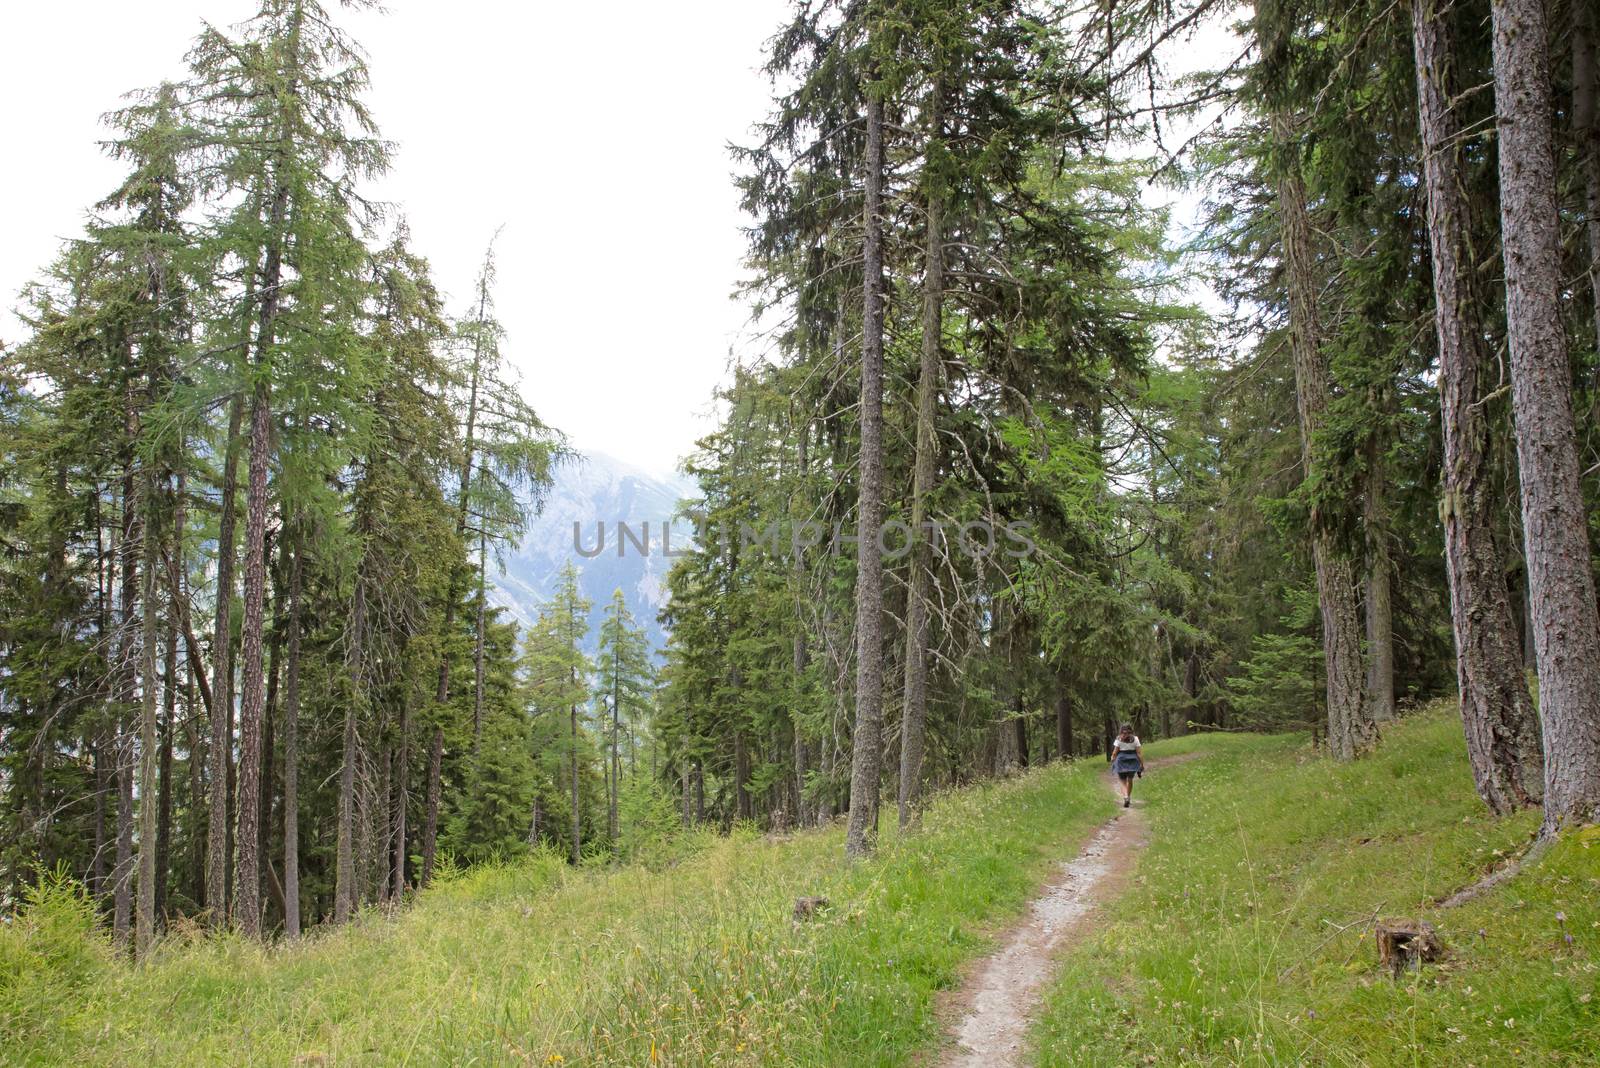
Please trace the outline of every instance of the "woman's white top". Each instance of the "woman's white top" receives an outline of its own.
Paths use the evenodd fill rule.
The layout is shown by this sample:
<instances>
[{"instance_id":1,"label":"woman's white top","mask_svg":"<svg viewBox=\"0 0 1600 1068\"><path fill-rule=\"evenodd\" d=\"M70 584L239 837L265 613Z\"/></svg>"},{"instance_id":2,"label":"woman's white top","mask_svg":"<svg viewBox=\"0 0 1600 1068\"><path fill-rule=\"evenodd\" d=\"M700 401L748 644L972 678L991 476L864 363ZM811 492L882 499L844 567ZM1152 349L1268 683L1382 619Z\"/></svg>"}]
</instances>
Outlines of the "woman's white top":
<instances>
[{"instance_id":1,"label":"woman's white top","mask_svg":"<svg viewBox=\"0 0 1600 1068\"><path fill-rule=\"evenodd\" d=\"M1129 751L1135 751L1141 747L1140 739L1135 735L1130 741L1124 741L1118 738L1114 742L1114 747L1118 752Z\"/></svg>"}]
</instances>

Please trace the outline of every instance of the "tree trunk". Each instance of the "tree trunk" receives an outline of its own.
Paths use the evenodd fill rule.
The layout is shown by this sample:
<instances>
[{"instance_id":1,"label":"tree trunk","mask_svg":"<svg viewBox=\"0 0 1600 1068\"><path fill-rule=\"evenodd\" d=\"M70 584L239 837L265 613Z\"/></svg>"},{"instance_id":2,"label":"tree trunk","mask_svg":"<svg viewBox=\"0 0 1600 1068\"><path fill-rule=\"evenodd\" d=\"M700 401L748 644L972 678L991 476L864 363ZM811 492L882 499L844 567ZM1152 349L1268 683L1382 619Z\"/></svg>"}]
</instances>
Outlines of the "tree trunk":
<instances>
[{"instance_id":1,"label":"tree trunk","mask_svg":"<svg viewBox=\"0 0 1600 1068\"><path fill-rule=\"evenodd\" d=\"M1056 702L1056 741L1059 760L1070 760L1073 754L1072 713L1072 697L1058 681L1059 690Z\"/></svg>"},{"instance_id":2,"label":"tree trunk","mask_svg":"<svg viewBox=\"0 0 1600 1068\"><path fill-rule=\"evenodd\" d=\"M239 728L239 758L236 803L237 813L235 899L234 919L243 935L256 938L260 932L259 800L261 772L261 734L265 692L264 637L266 581L266 523L268 507L268 466L271 431L270 390L264 377L259 378L253 392L247 488L241 648L242 671ZM276 292L276 281L270 283L269 292Z\"/></svg>"},{"instance_id":3,"label":"tree trunk","mask_svg":"<svg viewBox=\"0 0 1600 1068\"><path fill-rule=\"evenodd\" d=\"M299 679L301 644L301 601L303 581L303 548L298 531L293 535L286 617L286 666L284 686L283 733L283 797L284 869L283 880L285 937L298 938L301 932L299 875L298 797Z\"/></svg>"},{"instance_id":4,"label":"tree trunk","mask_svg":"<svg viewBox=\"0 0 1600 1068\"><path fill-rule=\"evenodd\" d=\"M1361 630L1352 563L1328 522L1314 511L1311 521L1312 554L1316 570L1322 621L1330 750L1338 759L1349 760L1369 748L1376 737L1374 725L1363 701L1364 676L1360 646ZM1304 477L1311 478L1318 465L1316 434L1323 424L1329 400L1328 370L1317 312L1318 291L1312 232L1298 161L1281 162L1278 178L1278 208L1289 301L1290 342L1294 363ZM1273 141L1281 154L1297 151L1289 116L1279 112L1272 116Z\"/></svg>"},{"instance_id":5,"label":"tree trunk","mask_svg":"<svg viewBox=\"0 0 1600 1068\"><path fill-rule=\"evenodd\" d=\"M355 863L355 766L358 755L357 710L365 695L364 659L365 581L358 575L355 585L348 640L347 669L350 691L343 710L343 734L337 824L334 923L347 922L356 907L358 897Z\"/></svg>"},{"instance_id":6,"label":"tree trunk","mask_svg":"<svg viewBox=\"0 0 1600 1068\"><path fill-rule=\"evenodd\" d=\"M271 638L268 659L269 663L261 738L261 766L258 825L258 853L261 868L260 891L265 916L267 896L276 876L271 867L273 818L274 782L276 754L276 734L281 716L286 630L285 616L287 600L286 589L292 564L290 539L281 527L277 539L277 564L270 574L272 603Z\"/></svg>"},{"instance_id":7,"label":"tree trunk","mask_svg":"<svg viewBox=\"0 0 1600 1068\"><path fill-rule=\"evenodd\" d=\"M233 662L231 649L235 551L237 472L240 433L244 407L242 394L235 394L230 401L228 433L223 465L217 560L216 610L213 637L213 669L210 749L209 754L210 804L208 819L206 870L206 902L214 926L225 926L228 918L227 874L230 858L228 847L228 805L232 763Z\"/></svg>"},{"instance_id":8,"label":"tree trunk","mask_svg":"<svg viewBox=\"0 0 1600 1068\"><path fill-rule=\"evenodd\" d=\"M108 835L107 804L115 780L114 761L108 750L105 726L98 726L96 730L92 747L95 783L94 834L94 849L90 871L90 890L98 898L105 894L107 884L105 866L105 855Z\"/></svg>"},{"instance_id":9,"label":"tree trunk","mask_svg":"<svg viewBox=\"0 0 1600 1068\"><path fill-rule=\"evenodd\" d=\"M137 905L135 919L135 954L141 960L148 955L154 939L159 785L157 781L158 723L157 653L159 624L155 579L159 531L154 521L156 482L153 473L147 470L141 481L141 536L143 552L140 641L141 709L139 723L139 825Z\"/></svg>"},{"instance_id":10,"label":"tree trunk","mask_svg":"<svg viewBox=\"0 0 1600 1068\"><path fill-rule=\"evenodd\" d=\"M91 747L95 783L94 802L94 828L95 846L89 873L91 891L96 898L103 898L107 889L105 856L108 843L108 801L114 780L114 761L108 736L110 716L105 716L93 727ZM92 496L92 523L95 533L96 632L98 640L108 648L115 648L115 638L110 625L110 602L113 580L107 571L115 568L115 562L106 552L100 486L96 484Z\"/></svg>"},{"instance_id":11,"label":"tree trunk","mask_svg":"<svg viewBox=\"0 0 1600 1068\"><path fill-rule=\"evenodd\" d=\"M1454 93L1451 27L1433 0L1416 0L1411 8L1439 349L1439 387L1444 450L1442 508L1462 719L1477 792L1495 813L1504 814L1535 803L1542 791L1538 727L1522 668L1517 630L1505 579L1505 560L1493 534L1497 502L1492 480L1494 441L1483 410L1491 356L1486 342L1461 169L1460 123L1450 103Z\"/></svg>"},{"instance_id":12,"label":"tree trunk","mask_svg":"<svg viewBox=\"0 0 1600 1068\"><path fill-rule=\"evenodd\" d=\"M703 761L697 758L694 763L694 816L696 824L704 824L706 817L704 766Z\"/></svg>"},{"instance_id":13,"label":"tree trunk","mask_svg":"<svg viewBox=\"0 0 1600 1068\"><path fill-rule=\"evenodd\" d=\"M935 479L937 447L935 423L940 382L943 302L944 180L938 169L943 153L944 100L942 79L936 75L930 88L930 132L924 168L926 224L925 257L914 464L910 524L913 541L910 588L908 593L899 790L899 824L903 829L912 823L920 791L925 742L929 614L927 606L932 594L932 547L924 531L928 515L927 500Z\"/></svg>"},{"instance_id":14,"label":"tree trunk","mask_svg":"<svg viewBox=\"0 0 1600 1068\"><path fill-rule=\"evenodd\" d=\"M578 705L573 705L569 707L570 723L570 760L571 828L572 833L571 850L571 861L575 866L581 862L581 823L578 754Z\"/></svg>"},{"instance_id":15,"label":"tree trunk","mask_svg":"<svg viewBox=\"0 0 1600 1068\"><path fill-rule=\"evenodd\" d=\"M398 747L396 756L393 828L392 886L391 897L396 903L402 899L407 885L405 872L407 857L407 815L409 784L409 744L412 695L409 682L404 682L405 691L402 697Z\"/></svg>"},{"instance_id":16,"label":"tree trunk","mask_svg":"<svg viewBox=\"0 0 1600 1068\"><path fill-rule=\"evenodd\" d=\"M132 923L134 864L134 735L125 723L118 730L118 756L117 779L118 795L116 861L114 873L113 916L113 933L119 944L126 945L132 933Z\"/></svg>"},{"instance_id":17,"label":"tree trunk","mask_svg":"<svg viewBox=\"0 0 1600 1068\"><path fill-rule=\"evenodd\" d=\"M429 766L424 834L422 846L422 864L421 885L425 887L430 882L436 858L437 830L440 807L442 779L442 761L444 742L442 727L436 724L432 734L429 753Z\"/></svg>"},{"instance_id":18,"label":"tree trunk","mask_svg":"<svg viewBox=\"0 0 1600 1068\"><path fill-rule=\"evenodd\" d=\"M1589 260L1588 266L1596 344L1600 347L1600 69L1600 58L1596 51L1600 36L1600 18L1592 2L1576 0L1571 6L1572 14L1573 125L1579 163L1583 176L1585 199L1585 223Z\"/></svg>"},{"instance_id":19,"label":"tree trunk","mask_svg":"<svg viewBox=\"0 0 1600 1068\"><path fill-rule=\"evenodd\" d=\"M609 810L608 829L613 852L617 852L620 827L619 804L621 764L620 757L620 644L613 647L613 690L611 696L612 723L611 728L611 792Z\"/></svg>"},{"instance_id":20,"label":"tree trunk","mask_svg":"<svg viewBox=\"0 0 1600 1068\"><path fill-rule=\"evenodd\" d=\"M680 768L681 782L681 819L684 827L691 827L693 822L692 799L692 765L688 759L684 758Z\"/></svg>"},{"instance_id":21,"label":"tree trunk","mask_svg":"<svg viewBox=\"0 0 1600 1068\"><path fill-rule=\"evenodd\" d=\"M847 857L868 855L874 843L882 753L882 561L877 540L882 523L882 422L883 326L882 287L883 255L882 182L884 163L883 104L872 75L867 85L866 120L867 135L864 210L864 302L860 397L860 443L856 601L857 668L856 675L856 716L853 734L849 816L846 839Z\"/></svg>"},{"instance_id":22,"label":"tree trunk","mask_svg":"<svg viewBox=\"0 0 1600 1068\"><path fill-rule=\"evenodd\" d=\"M191 828L188 866L190 874L189 893L194 903L203 904L205 897L205 835L201 832L208 817L209 807L207 803L204 766L207 758L205 735L198 717L198 706L195 699L196 679L204 677L193 674L192 656L190 673L186 680L185 693L186 726L185 735L189 756L188 764L189 786L189 815L188 824Z\"/></svg>"},{"instance_id":23,"label":"tree trunk","mask_svg":"<svg viewBox=\"0 0 1600 1068\"><path fill-rule=\"evenodd\" d=\"M1365 611L1367 649L1366 702L1372 719L1379 724L1395 718L1394 648L1392 622L1391 577L1392 565L1389 551L1385 460L1378 435L1374 435L1367 444L1367 472L1363 510L1367 549L1367 565Z\"/></svg>"},{"instance_id":24,"label":"tree trunk","mask_svg":"<svg viewBox=\"0 0 1600 1068\"><path fill-rule=\"evenodd\" d=\"M154 912L158 931L165 928L168 906L168 883L171 866L171 845L174 783L173 778L174 743L173 738L176 722L177 635L175 628L169 625L166 631L165 668L163 675L163 703L160 730L158 780L159 795L157 833Z\"/></svg>"},{"instance_id":25,"label":"tree trunk","mask_svg":"<svg viewBox=\"0 0 1600 1068\"><path fill-rule=\"evenodd\" d=\"M485 683L486 599L486 533L480 530L479 541L478 595L476 610L474 655L473 752L475 758L480 745L484 712Z\"/></svg>"},{"instance_id":26,"label":"tree trunk","mask_svg":"<svg viewBox=\"0 0 1600 1068\"><path fill-rule=\"evenodd\" d=\"M1503 247L1514 418L1545 757L1544 831L1600 818L1600 616L1596 607L1572 406L1572 382L1561 312L1562 284L1546 22L1542 0L1494 0L1492 7Z\"/></svg>"},{"instance_id":27,"label":"tree trunk","mask_svg":"<svg viewBox=\"0 0 1600 1068\"><path fill-rule=\"evenodd\" d=\"M171 559L175 563L168 573L163 681L163 706L159 776L160 797L157 836L155 911L159 928L164 928L168 909L168 888L171 869L172 822L175 784L173 780L174 736L177 727L177 696L179 689L179 650L182 597L181 575L185 566L183 538L186 525L185 495L186 479L181 471L169 489L172 504L171 539Z\"/></svg>"},{"instance_id":28,"label":"tree trunk","mask_svg":"<svg viewBox=\"0 0 1600 1068\"><path fill-rule=\"evenodd\" d=\"M118 942L125 945L133 934L134 817L133 813L135 742L129 719L137 684L135 676L136 634L133 614L138 600L137 547L139 536L136 485L130 458L123 477L121 535L117 550L120 565L116 701L117 775L118 799L116 860L113 901L113 933ZM128 411L128 438L131 444L137 431L130 400Z\"/></svg>"}]
</instances>

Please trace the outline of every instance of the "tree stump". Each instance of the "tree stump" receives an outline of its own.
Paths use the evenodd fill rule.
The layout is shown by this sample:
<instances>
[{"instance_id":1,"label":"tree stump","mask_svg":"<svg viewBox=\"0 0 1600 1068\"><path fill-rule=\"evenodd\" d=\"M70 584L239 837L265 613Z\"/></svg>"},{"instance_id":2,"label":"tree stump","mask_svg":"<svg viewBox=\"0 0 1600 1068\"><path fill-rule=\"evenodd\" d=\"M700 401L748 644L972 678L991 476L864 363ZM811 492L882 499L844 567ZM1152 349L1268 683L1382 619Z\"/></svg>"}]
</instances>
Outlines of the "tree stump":
<instances>
[{"instance_id":1,"label":"tree stump","mask_svg":"<svg viewBox=\"0 0 1600 1068\"><path fill-rule=\"evenodd\" d=\"M1433 925L1425 921L1414 924L1399 923L1395 924L1379 923L1376 928L1376 936L1379 964L1387 968L1396 979L1408 967L1420 968L1422 964L1437 961L1443 954L1444 948Z\"/></svg>"}]
</instances>

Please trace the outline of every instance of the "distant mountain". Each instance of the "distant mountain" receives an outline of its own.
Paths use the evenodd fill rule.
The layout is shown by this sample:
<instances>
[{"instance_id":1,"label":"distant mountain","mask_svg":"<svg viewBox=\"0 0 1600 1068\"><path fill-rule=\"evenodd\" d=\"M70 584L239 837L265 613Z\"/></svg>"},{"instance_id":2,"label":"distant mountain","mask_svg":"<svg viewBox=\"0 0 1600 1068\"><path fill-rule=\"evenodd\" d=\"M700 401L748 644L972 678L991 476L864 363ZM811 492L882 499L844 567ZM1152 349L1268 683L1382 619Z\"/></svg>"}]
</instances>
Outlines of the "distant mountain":
<instances>
[{"instance_id":1,"label":"distant mountain","mask_svg":"<svg viewBox=\"0 0 1600 1068\"><path fill-rule=\"evenodd\" d=\"M541 514L530 522L519 549L509 553L497 575L489 599L526 627L554 590L560 570L569 560L579 567L582 595L593 603L588 649L595 649L602 613L617 588L622 589L637 622L646 630L653 650L664 647L666 634L656 617L666 600L665 577L673 561L662 551L660 530L674 515L681 500L695 493L695 483L687 477L654 475L602 454L590 453L560 468ZM617 550L617 523L625 523L641 542L645 523L649 524L648 552L640 552L631 541L620 556ZM605 526L605 550L587 559L574 548L574 523L578 524L583 551L594 553L600 522ZM671 529L673 551L683 548L689 528L681 519Z\"/></svg>"}]
</instances>

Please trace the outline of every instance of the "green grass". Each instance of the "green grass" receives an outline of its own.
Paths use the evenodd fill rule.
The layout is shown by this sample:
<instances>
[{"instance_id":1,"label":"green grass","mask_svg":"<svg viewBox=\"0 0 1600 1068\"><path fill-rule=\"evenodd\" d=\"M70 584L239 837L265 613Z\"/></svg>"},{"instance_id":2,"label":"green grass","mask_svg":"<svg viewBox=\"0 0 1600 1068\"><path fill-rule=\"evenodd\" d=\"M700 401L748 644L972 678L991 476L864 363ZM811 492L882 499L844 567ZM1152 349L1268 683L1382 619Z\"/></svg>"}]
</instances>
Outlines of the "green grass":
<instances>
[{"instance_id":1,"label":"green grass","mask_svg":"<svg viewBox=\"0 0 1600 1068\"><path fill-rule=\"evenodd\" d=\"M394 918L373 914L295 946L258 947L233 938L170 938L151 962L135 967L115 957L85 900L62 888L0 930L0 1064L314 1064L652 1064L847 1066L922 1063L939 1041L936 999L1039 887L1051 861L1071 855L1093 827L1113 813L1098 760L942 795L930 807L922 833L902 840L890 830L874 861L845 865L837 828L770 842L750 832L704 840L673 867L574 870L549 855L451 877ZM1536 817L1490 819L1472 793L1457 722L1437 708L1393 727L1376 757L1343 767L1309 754L1299 738L1209 735L1152 745L1150 757L1196 751L1205 757L1146 776L1137 787L1154 831L1131 888L1064 960L1034 1034L1041 1065L1208 1064L1447 1065L1600 1064L1600 832L1576 831L1490 896L1446 913L1429 903L1474 880L1530 840ZM1374 917L1431 919L1450 946L1447 961L1395 982L1376 970L1370 925ZM835 907L806 924L790 919L794 897L823 893Z\"/></svg>"},{"instance_id":2,"label":"green grass","mask_svg":"<svg viewBox=\"0 0 1600 1068\"><path fill-rule=\"evenodd\" d=\"M1472 791L1460 729L1451 711L1438 707L1393 726L1376 756L1344 767L1310 755L1299 738L1211 735L1191 742L1208 755L1178 775L1151 775L1141 783L1154 836L1131 889L1088 942L1069 954L1034 1034L1039 1065L1209 1064L1444 1065L1600 1064L1600 834L1595 827L1568 834L1519 876L1470 904L1443 911L1432 903L1474 880L1528 843L1538 821L1532 812L1500 821L1489 816ZM1427 919L1437 926L1449 949L1446 961L1395 981L1377 969L1372 929L1375 918Z\"/></svg>"},{"instance_id":3,"label":"green grass","mask_svg":"<svg viewBox=\"0 0 1600 1068\"><path fill-rule=\"evenodd\" d=\"M901 840L889 829L877 859L846 866L837 828L770 842L749 832L707 841L693 857L666 869L572 870L551 856L472 872L435 887L396 919L375 915L297 946L262 948L234 939L172 940L144 967L116 961L101 936L85 937L83 911L63 894L0 932L0 1062L133 1065L256 1064L650 1064L709 1064L896 1065L937 1040L935 993L954 984L962 964L989 946L987 934L1017 913L1042 881L1049 861L1069 853L1111 810L1098 761L1067 769L1055 767L941 796L929 807L923 833ZM825 894L834 907L818 919L797 925L791 918L793 898Z\"/></svg>"}]
</instances>

